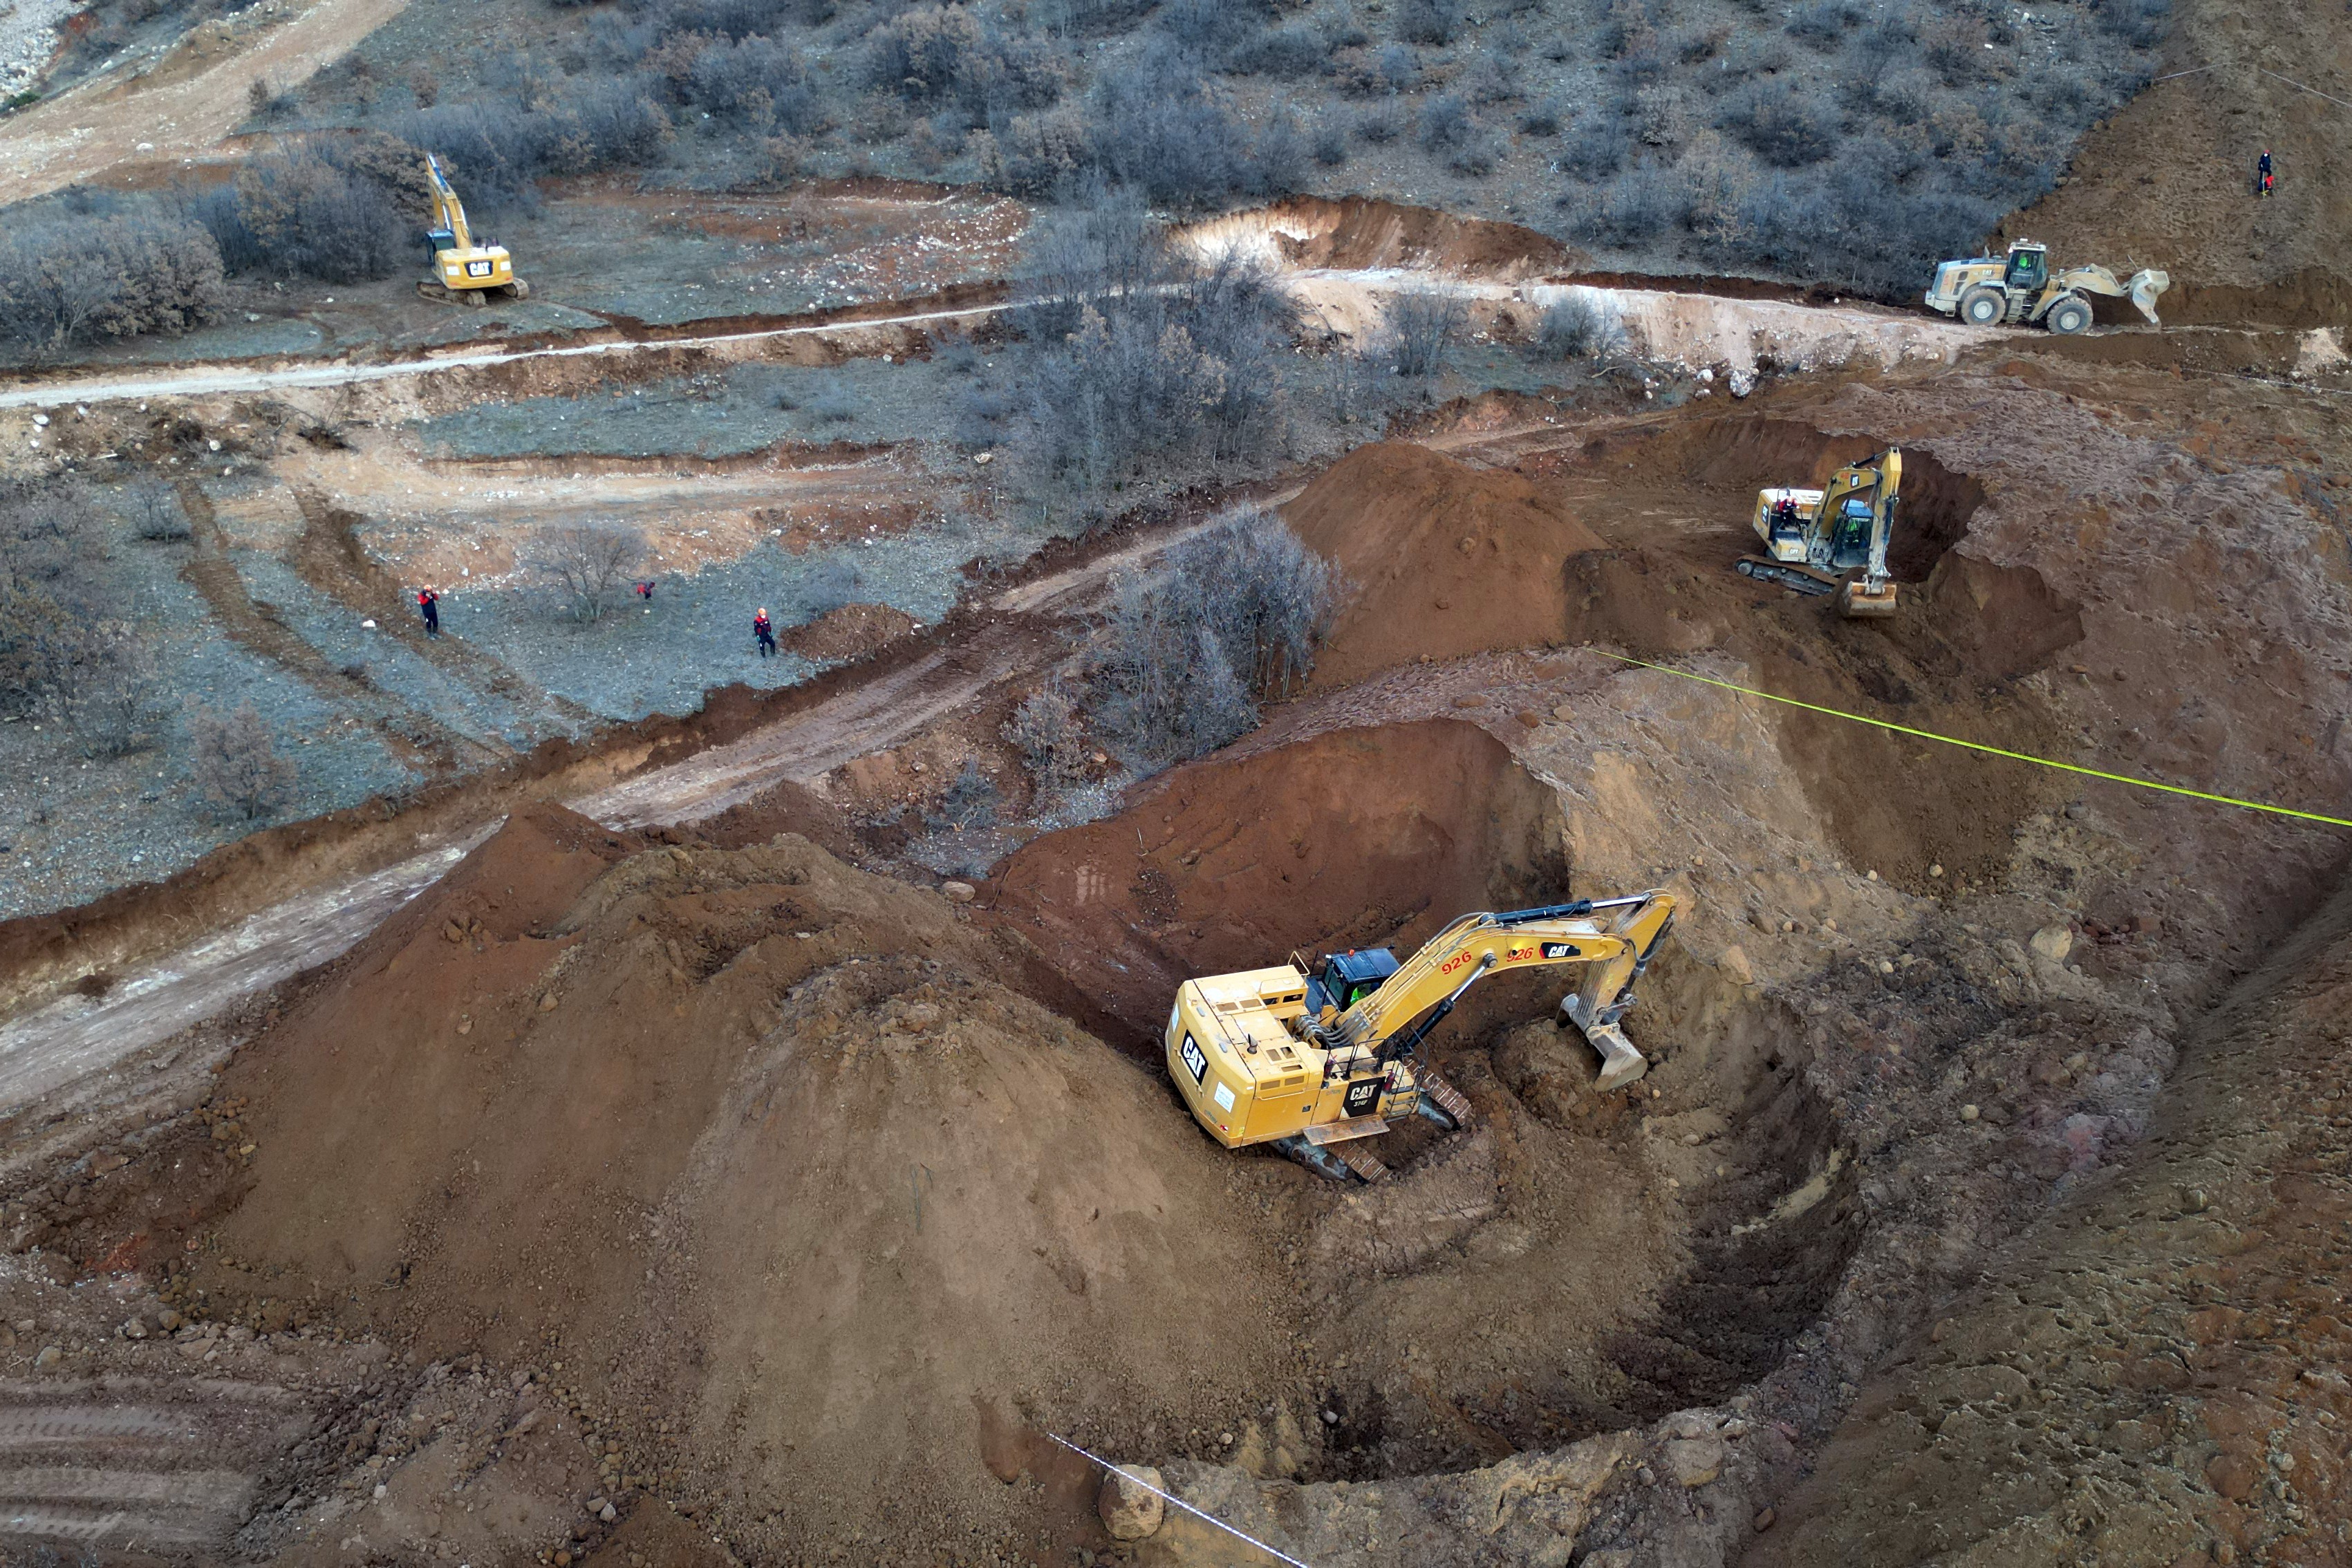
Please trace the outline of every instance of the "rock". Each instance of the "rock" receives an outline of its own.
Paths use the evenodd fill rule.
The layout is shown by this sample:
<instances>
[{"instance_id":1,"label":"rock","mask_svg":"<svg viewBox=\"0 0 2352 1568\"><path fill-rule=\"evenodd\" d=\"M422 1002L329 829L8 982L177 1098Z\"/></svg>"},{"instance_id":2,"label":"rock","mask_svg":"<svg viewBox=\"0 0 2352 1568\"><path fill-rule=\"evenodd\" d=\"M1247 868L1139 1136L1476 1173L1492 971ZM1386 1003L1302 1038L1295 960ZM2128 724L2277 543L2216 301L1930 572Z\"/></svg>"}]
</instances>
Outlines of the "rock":
<instances>
[{"instance_id":1,"label":"rock","mask_svg":"<svg viewBox=\"0 0 2352 1568\"><path fill-rule=\"evenodd\" d=\"M976 896L976 890L971 884L959 880L949 880L941 884L940 890L942 896L951 903L967 904L972 902Z\"/></svg>"},{"instance_id":2,"label":"rock","mask_svg":"<svg viewBox=\"0 0 2352 1568\"><path fill-rule=\"evenodd\" d=\"M1721 1474L1725 1455L1725 1445L1718 1436L1672 1439L1662 1446L1660 1461L1668 1476L1685 1489L1699 1487L1714 1481Z\"/></svg>"},{"instance_id":3,"label":"rock","mask_svg":"<svg viewBox=\"0 0 2352 1568\"><path fill-rule=\"evenodd\" d=\"M2205 1468L2205 1479L2216 1493L2233 1501L2244 1501L2252 1492L2259 1479L2255 1467L2244 1458L2225 1453L2215 1457Z\"/></svg>"},{"instance_id":4,"label":"rock","mask_svg":"<svg viewBox=\"0 0 2352 1568\"><path fill-rule=\"evenodd\" d=\"M614 1522L618 1518L617 1508L608 1500L596 1515L602 1521L609 1524Z\"/></svg>"},{"instance_id":5,"label":"rock","mask_svg":"<svg viewBox=\"0 0 2352 1568\"><path fill-rule=\"evenodd\" d=\"M177 1310L166 1308L161 1314L158 1321L162 1331L168 1332L175 1331L184 1325L185 1320Z\"/></svg>"},{"instance_id":6,"label":"rock","mask_svg":"<svg viewBox=\"0 0 2352 1568\"><path fill-rule=\"evenodd\" d=\"M551 992L542 995L538 1008L541 1013L551 1012L559 1005L557 995Z\"/></svg>"},{"instance_id":7,"label":"rock","mask_svg":"<svg viewBox=\"0 0 2352 1568\"><path fill-rule=\"evenodd\" d=\"M1155 1489L1164 1485L1160 1471L1150 1467L1123 1466L1105 1477L1097 1497L1097 1510L1108 1531L1117 1541L1134 1541L1148 1538L1159 1530L1165 1515L1165 1504Z\"/></svg>"},{"instance_id":8,"label":"rock","mask_svg":"<svg viewBox=\"0 0 2352 1568\"><path fill-rule=\"evenodd\" d=\"M1777 1519L1776 1511L1769 1506L1756 1514L1752 1521L1753 1529L1759 1533L1769 1530Z\"/></svg>"},{"instance_id":9,"label":"rock","mask_svg":"<svg viewBox=\"0 0 2352 1568\"><path fill-rule=\"evenodd\" d=\"M1973 1122L1978 1121L1981 1114L1980 1107L1974 1103L1967 1103L1960 1108L1959 1118L1963 1122Z\"/></svg>"},{"instance_id":10,"label":"rock","mask_svg":"<svg viewBox=\"0 0 2352 1568\"><path fill-rule=\"evenodd\" d=\"M53 1344L45 1347L38 1352L35 1361L35 1370L47 1370L55 1367L62 1361L63 1352L60 1347Z\"/></svg>"},{"instance_id":11,"label":"rock","mask_svg":"<svg viewBox=\"0 0 2352 1568\"><path fill-rule=\"evenodd\" d=\"M1754 984L1754 973L1751 963L1742 947L1734 943L1725 949L1718 962L1718 969L1734 983L1744 986Z\"/></svg>"},{"instance_id":12,"label":"rock","mask_svg":"<svg viewBox=\"0 0 2352 1568\"><path fill-rule=\"evenodd\" d=\"M1941 879L1945 874L1945 869L1940 863L1931 865L1928 873L1931 879Z\"/></svg>"},{"instance_id":13,"label":"rock","mask_svg":"<svg viewBox=\"0 0 2352 1568\"><path fill-rule=\"evenodd\" d=\"M454 944L463 942L466 933L464 929L455 919L445 922L442 932L446 940Z\"/></svg>"},{"instance_id":14,"label":"rock","mask_svg":"<svg viewBox=\"0 0 2352 1568\"><path fill-rule=\"evenodd\" d=\"M600 1513L608 1504L608 1500L601 1495L590 1498L583 1506L585 1510L592 1515Z\"/></svg>"},{"instance_id":15,"label":"rock","mask_svg":"<svg viewBox=\"0 0 2352 1568\"><path fill-rule=\"evenodd\" d=\"M2074 934L2067 925L2054 923L2038 930L2030 940L2029 945L2032 952L2055 964L2063 964L2074 945Z\"/></svg>"},{"instance_id":16,"label":"rock","mask_svg":"<svg viewBox=\"0 0 2352 1568\"><path fill-rule=\"evenodd\" d=\"M1875 966L1877 973L1883 975L1892 975L1895 972L1895 967L1893 962L1889 960L1882 959L1877 961Z\"/></svg>"},{"instance_id":17,"label":"rock","mask_svg":"<svg viewBox=\"0 0 2352 1568\"><path fill-rule=\"evenodd\" d=\"M931 1004L917 1003L905 1008L899 1018L899 1026L908 1033L924 1033L937 1026L941 1021L943 1015L941 1009Z\"/></svg>"}]
</instances>

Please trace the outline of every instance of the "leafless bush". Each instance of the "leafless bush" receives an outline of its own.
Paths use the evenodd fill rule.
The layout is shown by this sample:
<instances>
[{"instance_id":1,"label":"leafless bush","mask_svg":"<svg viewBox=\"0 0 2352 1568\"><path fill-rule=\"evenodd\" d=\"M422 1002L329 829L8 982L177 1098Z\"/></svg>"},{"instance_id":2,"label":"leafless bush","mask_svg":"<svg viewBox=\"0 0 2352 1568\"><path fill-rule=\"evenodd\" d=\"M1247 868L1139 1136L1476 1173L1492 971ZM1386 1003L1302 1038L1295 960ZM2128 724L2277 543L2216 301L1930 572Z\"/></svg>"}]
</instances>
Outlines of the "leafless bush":
<instances>
[{"instance_id":1,"label":"leafless bush","mask_svg":"<svg viewBox=\"0 0 2352 1568\"><path fill-rule=\"evenodd\" d=\"M216 245L202 229L184 221L148 215L95 218L64 218L14 226L0 239L0 338L23 354L40 358L82 342L158 331L176 334L217 318L223 297L223 268Z\"/></svg>"},{"instance_id":2,"label":"leafless bush","mask_svg":"<svg viewBox=\"0 0 2352 1568\"><path fill-rule=\"evenodd\" d=\"M133 531L139 539L153 542L176 542L192 537L192 526L171 485L152 480L135 485L129 492L127 500Z\"/></svg>"},{"instance_id":3,"label":"leafless bush","mask_svg":"<svg viewBox=\"0 0 2352 1568\"><path fill-rule=\"evenodd\" d=\"M1586 357L1602 357L1622 351L1624 339L1623 326L1616 314L1586 293L1571 291L1545 308L1529 347L1538 358L1557 362Z\"/></svg>"},{"instance_id":4,"label":"leafless bush","mask_svg":"<svg viewBox=\"0 0 2352 1568\"><path fill-rule=\"evenodd\" d=\"M1425 377L1441 370L1445 349L1459 332L1466 316L1461 300L1437 290L1417 289L1402 291L1392 300L1388 312L1383 344L1399 376Z\"/></svg>"},{"instance_id":5,"label":"leafless bush","mask_svg":"<svg viewBox=\"0 0 2352 1568\"><path fill-rule=\"evenodd\" d=\"M965 833L981 831L995 826L1001 796L1000 788L975 759L968 757L934 809L926 813L926 828L932 833Z\"/></svg>"},{"instance_id":6,"label":"leafless bush","mask_svg":"<svg viewBox=\"0 0 2352 1568\"><path fill-rule=\"evenodd\" d=\"M541 530L530 563L549 584L568 614L577 621L592 622L601 617L644 554L644 542L636 531L624 525L606 523L571 523Z\"/></svg>"},{"instance_id":7,"label":"leafless bush","mask_svg":"<svg viewBox=\"0 0 2352 1568\"><path fill-rule=\"evenodd\" d=\"M193 778L206 800L221 812L251 822L268 816L290 799L298 776L292 763L277 755L266 725L250 704L242 704L226 715L198 707L189 713L188 726L193 747L191 764Z\"/></svg>"},{"instance_id":8,"label":"leafless bush","mask_svg":"<svg viewBox=\"0 0 2352 1568\"><path fill-rule=\"evenodd\" d=\"M63 686L63 715L87 756L110 759L140 749L152 740L152 699L157 673L155 656L135 625L117 618L89 624Z\"/></svg>"},{"instance_id":9,"label":"leafless bush","mask_svg":"<svg viewBox=\"0 0 2352 1568\"><path fill-rule=\"evenodd\" d=\"M1000 733L1016 750L1039 790L1047 792L1066 788L1083 777L1086 758L1077 698L1060 677L1055 676L1020 703Z\"/></svg>"},{"instance_id":10,"label":"leafless bush","mask_svg":"<svg viewBox=\"0 0 2352 1568\"><path fill-rule=\"evenodd\" d=\"M1147 770L1201 754L1256 725L1258 700L1287 691L1311 671L1315 651L1343 596L1344 584L1331 564L1307 549L1278 515L1254 507L1242 509L1172 551L1160 574L1123 581L1089 659L1087 679L1101 726L1132 765Z\"/></svg>"}]
</instances>

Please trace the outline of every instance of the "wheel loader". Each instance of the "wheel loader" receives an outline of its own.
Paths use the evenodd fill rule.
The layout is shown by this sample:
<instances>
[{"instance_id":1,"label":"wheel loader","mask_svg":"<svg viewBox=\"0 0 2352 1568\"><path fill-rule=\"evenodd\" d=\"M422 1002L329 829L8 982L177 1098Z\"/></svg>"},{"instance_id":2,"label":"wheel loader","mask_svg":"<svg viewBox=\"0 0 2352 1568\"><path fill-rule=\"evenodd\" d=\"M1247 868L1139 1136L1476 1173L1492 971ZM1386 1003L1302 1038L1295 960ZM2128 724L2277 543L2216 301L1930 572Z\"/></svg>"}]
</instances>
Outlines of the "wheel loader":
<instances>
[{"instance_id":1,"label":"wheel loader","mask_svg":"<svg viewBox=\"0 0 2352 1568\"><path fill-rule=\"evenodd\" d=\"M529 284L515 276L508 248L487 240L478 245L472 237L463 205L450 185L436 156L426 154L427 174L434 195L434 227L426 234L434 276L417 282L420 296L437 302L457 302L477 307L486 305L491 293L521 300L529 297Z\"/></svg>"},{"instance_id":2,"label":"wheel loader","mask_svg":"<svg viewBox=\"0 0 2352 1568\"><path fill-rule=\"evenodd\" d=\"M2094 311L2086 296L2127 297L2150 322L2160 326L2155 302L2169 287L2168 273L2145 268L2122 282L2104 266L2089 265L2052 272L2045 246L2025 238L2011 243L2005 257L1948 260L1939 264L1925 300L1929 308L1977 326L2038 323L2053 332L2067 336L2084 331L2092 324Z\"/></svg>"},{"instance_id":3,"label":"wheel loader","mask_svg":"<svg viewBox=\"0 0 2352 1568\"><path fill-rule=\"evenodd\" d=\"M1742 574L1808 595L1836 595L1841 614L1856 619L1894 616L1898 590L1888 573L1887 555L1900 489L1902 464L1899 449L1890 448L1865 461L1839 469L1826 489L1768 488L1759 491L1752 521L1767 553L1740 560L1735 567Z\"/></svg>"},{"instance_id":4,"label":"wheel loader","mask_svg":"<svg viewBox=\"0 0 2352 1568\"><path fill-rule=\"evenodd\" d=\"M1171 1079L1202 1128L1227 1149L1268 1144L1333 1180L1378 1181L1387 1171L1366 1141L1416 1113L1450 1129L1467 1124L1469 1102L1417 1057L1423 1043L1472 985L1492 973L1561 965L1583 966L1581 984L1560 1004L1563 1024L1575 1026L1601 1057L1600 1089L1612 1090L1643 1078L1649 1065L1618 1026L1633 1001L1633 988L1672 924L1677 900L1671 892L1652 890L1640 895L1460 916L1401 963L1386 947L1291 960L1275 967L1189 979L1179 987L1166 1030L1165 1054Z\"/></svg>"}]
</instances>

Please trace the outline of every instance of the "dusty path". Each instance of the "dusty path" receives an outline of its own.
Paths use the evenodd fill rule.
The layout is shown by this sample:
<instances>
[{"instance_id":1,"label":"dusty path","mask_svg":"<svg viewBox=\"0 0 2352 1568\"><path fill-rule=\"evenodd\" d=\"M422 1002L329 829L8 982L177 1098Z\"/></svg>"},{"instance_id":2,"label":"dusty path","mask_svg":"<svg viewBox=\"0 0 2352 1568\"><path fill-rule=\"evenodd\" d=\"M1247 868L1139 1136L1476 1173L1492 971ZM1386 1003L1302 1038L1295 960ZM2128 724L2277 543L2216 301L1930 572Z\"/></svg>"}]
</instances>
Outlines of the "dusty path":
<instances>
[{"instance_id":1,"label":"dusty path","mask_svg":"<svg viewBox=\"0 0 2352 1568\"><path fill-rule=\"evenodd\" d=\"M209 58L196 53L197 40L184 37L153 68L136 77L127 60L52 100L13 115L0 134L0 204L12 203L88 180L124 162L175 163L208 153L250 113L248 89L259 78L282 89L305 80L405 8L408 0L319 0L306 8L279 0L274 15L257 6L243 14L230 47Z\"/></svg>"}]
</instances>

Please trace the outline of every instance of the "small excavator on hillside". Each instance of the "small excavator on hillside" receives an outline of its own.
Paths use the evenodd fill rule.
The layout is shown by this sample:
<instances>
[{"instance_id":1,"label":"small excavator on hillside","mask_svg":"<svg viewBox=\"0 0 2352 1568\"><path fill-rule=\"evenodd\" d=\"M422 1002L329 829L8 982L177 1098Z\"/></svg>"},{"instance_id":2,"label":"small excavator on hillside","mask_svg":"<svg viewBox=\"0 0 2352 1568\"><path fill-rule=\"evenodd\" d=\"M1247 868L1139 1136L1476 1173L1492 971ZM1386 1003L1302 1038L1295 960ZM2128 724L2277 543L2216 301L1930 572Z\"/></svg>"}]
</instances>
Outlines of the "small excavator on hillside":
<instances>
[{"instance_id":1,"label":"small excavator on hillside","mask_svg":"<svg viewBox=\"0 0 2352 1568\"><path fill-rule=\"evenodd\" d=\"M1890 448L1865 461L1838 469L1826 489L1768 488L1759 491L1752 521L1767 554L1742 558L1735 566L1744 576L1773 582L1805 595L1836 595L1842 615L1863 619L1895 615L1898 590L1888 573L1887 555L1901 484L1902 464L1900 450Z\"/></svg>"},{"instance_id":2,"label":"small excavator on hillside","mask_svg":"<svg viewBox=\"0 0 2352 1568\"><path fill-rule=\"evenodd\" d=\"M1924 301L1932 309L1976 326L2038 323L2061 335L2081 333L2093 323L2093 309L2086 295L2128 298L2150 322L2159 325L2155 301L2170 287L2168 272L2146 268L2121 281L2105 266L2086 265L2052 273L2045 246L2026 238L2010 244L2005 257L1957 259L1939 263Z\"/></svg>"},{"instance_id":3,"label":"small excavator on hillside","mask_svg":"<svg viewBox=\"0 0 2352 1568\"><path fill-rule=\"evenodd\" d=\"M472 237L464 206L450 185L436 156L427 153L426 162L434 205L434 226L426 234L434 276L418 281L419 295L437 302L457 302L477 307L486 305L492 291L519 300L529 298L529 284L515 276L508 248L488 241L477 244Z\"/></svg>"},{"instance_id":4,"label":"small excavator on hillside","mask_svg":"<svg viewBox=\"0 0 2352 1568\"><path fill-rule=\"evenodd\" d=\"M1611 1091L1643 1077L1649 1064L1619 1027L1637 982L1673 922L1675 895L1654 889L1634 896L1459 916L1401 964L1388 948L1366 949L1187 981L1179 986L1164 1039L1169 1071L1204 1131L1229 1149L1266 1143L1333 1180L1378 1181L1388 1172L1364 1141L1415 1112L1451 1129L1467 1123L1469 1102L1417 1057L1423 1041L1473 984L1492 973L1568 964L1586 966L1581 984L1561 1003L1562 1020L1578 1027L1602 1061L1597 1088Z\"/></svg>"}]
</instances>

